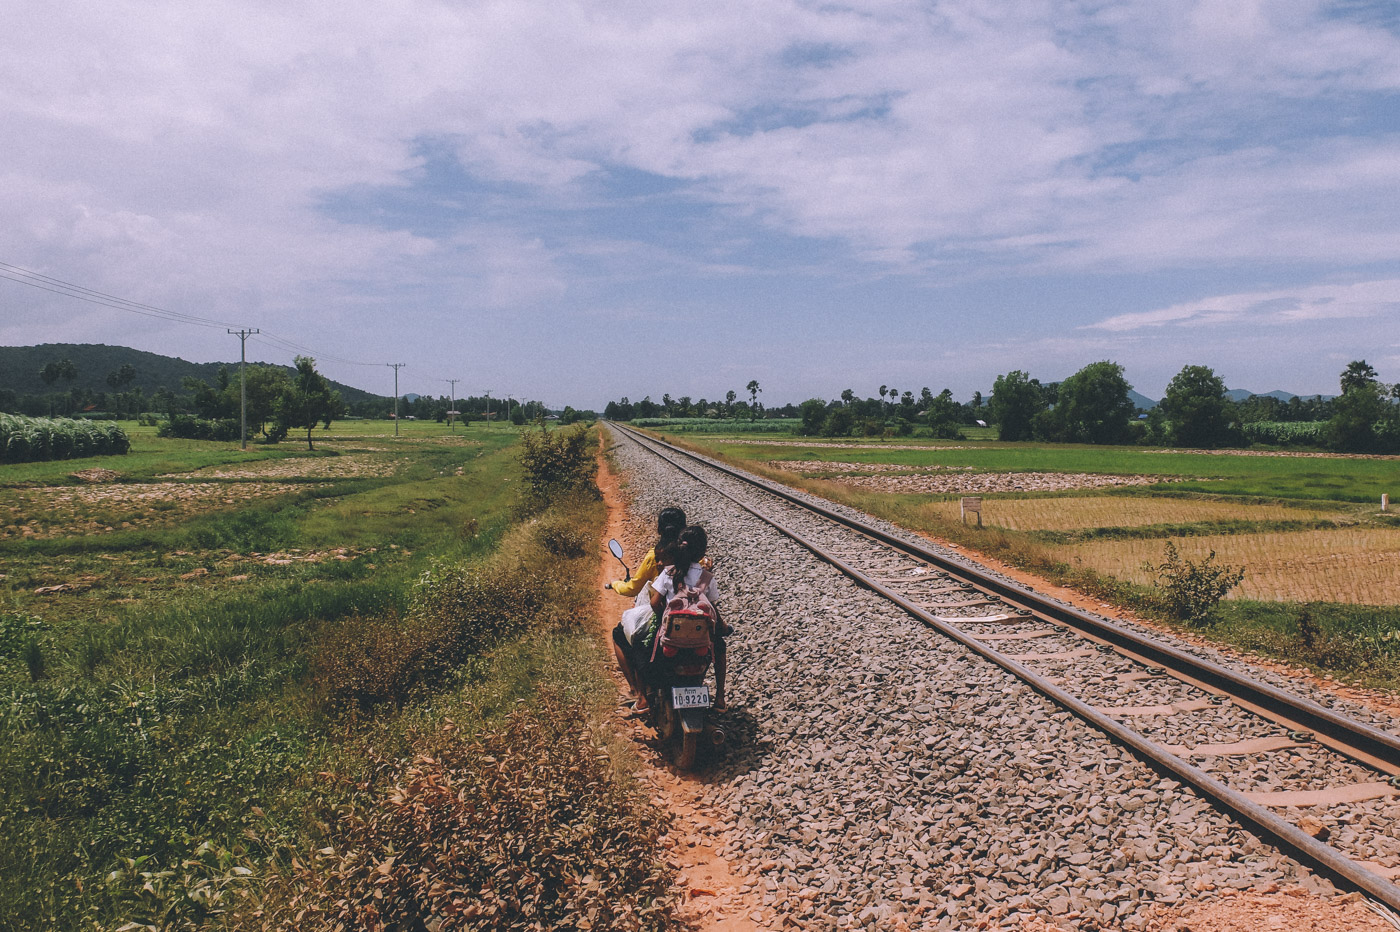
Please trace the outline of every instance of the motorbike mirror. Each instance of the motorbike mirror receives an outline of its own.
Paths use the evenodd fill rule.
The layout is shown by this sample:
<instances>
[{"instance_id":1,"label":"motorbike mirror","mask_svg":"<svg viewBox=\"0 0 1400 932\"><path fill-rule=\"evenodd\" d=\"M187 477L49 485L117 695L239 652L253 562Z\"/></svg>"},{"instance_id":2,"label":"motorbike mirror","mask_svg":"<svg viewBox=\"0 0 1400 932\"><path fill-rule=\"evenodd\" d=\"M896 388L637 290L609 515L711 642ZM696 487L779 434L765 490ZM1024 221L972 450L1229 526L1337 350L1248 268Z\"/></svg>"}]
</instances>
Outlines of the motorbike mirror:
<instances>
[{"instance_id":1,"label":"motorbike mirror","mask_svg":"<svg viewBox=\"0 0 1400 932\"><path fill-rule=\"evenodd\" d=\"M620 543L615 539L610 539L608 545L610 551L623 565L625 573L625 579L630 582L630 568L623 558L623 549Z\"/></svg>"}]
</instances>

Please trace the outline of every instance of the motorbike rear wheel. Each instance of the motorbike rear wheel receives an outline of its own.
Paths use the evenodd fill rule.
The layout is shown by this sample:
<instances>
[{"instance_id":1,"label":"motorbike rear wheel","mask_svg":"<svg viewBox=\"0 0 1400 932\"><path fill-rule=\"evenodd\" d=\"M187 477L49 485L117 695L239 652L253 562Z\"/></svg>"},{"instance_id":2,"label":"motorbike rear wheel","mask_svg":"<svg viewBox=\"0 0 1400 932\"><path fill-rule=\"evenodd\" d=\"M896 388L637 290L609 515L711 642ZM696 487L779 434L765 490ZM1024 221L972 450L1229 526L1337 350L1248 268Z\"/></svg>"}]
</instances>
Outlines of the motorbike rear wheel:
<instances>
[{"instance_id":1,"label":"motorbike rear wheel","mask_svg":"<svg viewBox=\"0 0 1400 932\"><path fill-rule=\"evenodd\" d=\"M698 749L699 734L683 731L681 735L681 745L675 761L677 767L682 770L691 770L695 766Z\"/></svg>"}]
</instances>

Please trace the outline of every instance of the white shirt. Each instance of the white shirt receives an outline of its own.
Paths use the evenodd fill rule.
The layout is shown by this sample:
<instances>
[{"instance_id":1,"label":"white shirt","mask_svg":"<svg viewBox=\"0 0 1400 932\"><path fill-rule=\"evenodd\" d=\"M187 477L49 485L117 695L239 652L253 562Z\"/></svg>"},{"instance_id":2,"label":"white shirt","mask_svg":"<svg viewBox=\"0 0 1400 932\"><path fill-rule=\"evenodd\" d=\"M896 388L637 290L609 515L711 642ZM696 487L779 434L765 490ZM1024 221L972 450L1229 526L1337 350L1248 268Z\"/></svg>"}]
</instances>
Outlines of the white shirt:
<instances>
[{"instance_id":1,"label":"white shirt","mask_svg":"<svg viewBox=\"0 0 1400 932\"><path fill-rule=\"evenodd\" d=\"M668 602L675 594L675 589L673 577L673 567L667 566L652 583L653 588L663 598L663 603ZM696 586L705 568L698 564L693 564L685 577L685 583L690 586ZM711 603L718 607L720 595L713 575L704 593Z\"/></svg>"}]
</instances>

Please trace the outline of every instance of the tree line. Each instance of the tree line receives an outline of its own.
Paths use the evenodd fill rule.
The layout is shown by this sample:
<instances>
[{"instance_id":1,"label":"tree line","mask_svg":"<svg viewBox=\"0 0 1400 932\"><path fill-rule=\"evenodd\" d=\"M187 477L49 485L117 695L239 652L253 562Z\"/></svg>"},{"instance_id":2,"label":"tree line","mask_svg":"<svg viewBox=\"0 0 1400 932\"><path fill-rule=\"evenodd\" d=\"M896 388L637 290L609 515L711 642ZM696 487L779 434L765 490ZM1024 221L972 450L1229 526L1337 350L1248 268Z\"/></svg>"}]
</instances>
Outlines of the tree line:
<instances>
[{"instance_id":1,"label":"tree line","mask_svg":"<svg viewBox=\"0 0 1400 932\"><path fill-rule=\"evenodd\" d=\"M605 407L603 415L607 420L626 421L657 418L695 418L751 420L767 416L794 416L784 412L792 406L769 413L757 399L762 390L757 380L752 380L746 385L749 401L742 400L735 390L728 391L723 398L712 401L702 397L695 401L689 396L672 397L669 393L663 395L660 402L653 401L649 395L635 403L625 396L618 401L609 401Z\"/></svg>"},{"instance_id":2,"label":"tree line","mask_svg":"<svg viewBox=\"0 0 1400 932\"><path fill-rule=\"evenodd\" d=\"M1363 360L1350 362L1339 376L1341 394L1333 399L1292 399L1287 402L1268 396L1252 396L1238 403L1229 398L1223 381L1209 366L1187 365L1172 378L1160 403L1147 414L1137 414L1127 394L1131 390L1120 365L1107 361L1093 363L1059 383L1042 384L1020 369L997 377L988 407L990 420L997 425L999 439L1053 442L1121 443L1130 442L1197 448L1241 446L1255 442L1308 445L1349 452L1390 452L1400 450L1400 384L1382 384L1375 369Z\"/></svg>"},{"instance_id":3,"label":"tree line","mask_svg":"<svg viewBox=\"0 0 1400 932\"><path fill-rule=\"evenodd\" d=\"M751 396L747 402L732 390L720 401L663 395L661 401L612 401L604 409L606 419L626 421L649 418L732 418L785 417L799 419L797 434L809 436L926 436L958 440L969 427L995 426L999 440L1107 444L1138 443L1203 448L1264 444L1313 446L1348 452L1400 452L1400 385L1380 382L1377 371L1363 360L1352 361L1339 376L1341 394L1333 398L1279 398L1255 395L1238 402L1229 397L1223 380L1208 366L1186 365L1171 381L1160 404L1144 413L1135 406L1122 365L1107 360L1091 363L1062 381L1044 383L1021 369L998 375L989 398L976 391L969 403L957 402L948 388L935 395L927 386L918 393L881 384L877 397L860 398L848 388L835 399L810 398L800 404L767 409L757 402L758 382L750 382Z\"/></svg>"},{"instance_id":4,"label":"tree line","mask_svg":"<svg viewBox=\"0 0 1400 932\"><path fill-rule=\"evenodd\" d=\"M102 379L110 391L89 388L96 380L66 356L48 361L35 373L50 392L32 393L0 388L0 412L40 416L161 419L181 425L175 433L209 439L238 439L238 426L227 424L240 418L241 394L238 366L220 365L212 379L184 376L175 390L162 385L148 393L139 382L151 383L151 374L128 362L112 368ZM445 422L455 409L457 420L509 420L519 425L551 413L537 400L480 396L453 399L448 396L404 396L398 400L399 417ZM252 432L266 439L279 438L277 410L278 401L299 383L305 388L311 386L299 360L294 369L257 362L245 368L249 422ZM328 406L329 417L391 418L395 399L351 389L339 390L318 372L326 393L335 393L337 404ZM576 420L593 414L565 409Z\"/></svg>"}]
</instances>

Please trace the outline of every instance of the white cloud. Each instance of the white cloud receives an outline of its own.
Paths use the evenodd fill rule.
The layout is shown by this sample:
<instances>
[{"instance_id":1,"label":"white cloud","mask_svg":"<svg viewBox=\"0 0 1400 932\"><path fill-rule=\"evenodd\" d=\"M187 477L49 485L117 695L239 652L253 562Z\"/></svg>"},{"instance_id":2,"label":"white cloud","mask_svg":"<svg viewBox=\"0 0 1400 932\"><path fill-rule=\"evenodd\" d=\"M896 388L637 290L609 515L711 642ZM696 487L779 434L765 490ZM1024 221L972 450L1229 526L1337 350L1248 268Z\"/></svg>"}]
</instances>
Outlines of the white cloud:
<instances>
[{"instance_id":1,"label":"white cloud","mask_svg":"<svg viewBox=\"0 0 1400 932\"><path fill-rule=\"evenodd\" d=\"M1291 322L1375 317L1385 315L1400 318L1400 278L1340 285L1319 285L1301 288L1222 295L1148 311L1121 314L1087 325L1084 329L1124 332L1172 325L1193 327L1242 321L1259 325Z\"/></svg>"},{"instance_id":2,"label":"white cloud","mask_svg":"<svg viewBox=\"0 0 1400 932\"><path fill-rule=\"evenodd\" d=\"M333 304L392 307L409 290L419 305L464 313L552 307L585 290L575 306L637 306L635 293L609 302L608 287L670 276L731 280L743 272L899 274L931 287L953 274L965 278L1309 264L1328 278L1390 275L1400 244L1398 136L1375 127L1400 83L1400 40L1389 31L1332 15L1321 1L1217 0L1172 5L1147 0L813 4L808 2L519 0L214 4L10 0L0 32L0 215L0 258L155 304L242 318L325 314ZM1100 321L1105 332L1261 316L1279 322L1387 308L1381 297L1324 285L1292 291L1251 291ZM660 241L640 222L620 234L589 213L608 204L589 184L617 166L681 182L672 206L709 208L691 230ZM420 191L424 148L450 152L476 181L507 189L489 212L469 190L434 223L377 212L372 205ZM346 191L378 193L361 214L329 213L327 200ZM5 334L42 333L52 305L32 297L30 325ZM819 240L822 254L786 246L793 238ZM765 251L765 230L785 244Z\"/></svg>"}]
</instances>

